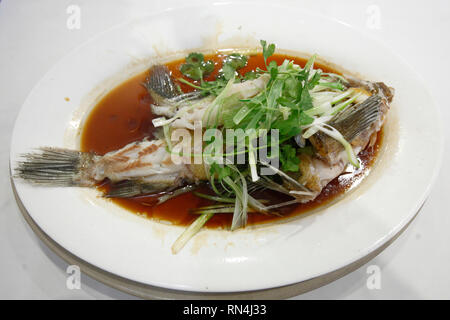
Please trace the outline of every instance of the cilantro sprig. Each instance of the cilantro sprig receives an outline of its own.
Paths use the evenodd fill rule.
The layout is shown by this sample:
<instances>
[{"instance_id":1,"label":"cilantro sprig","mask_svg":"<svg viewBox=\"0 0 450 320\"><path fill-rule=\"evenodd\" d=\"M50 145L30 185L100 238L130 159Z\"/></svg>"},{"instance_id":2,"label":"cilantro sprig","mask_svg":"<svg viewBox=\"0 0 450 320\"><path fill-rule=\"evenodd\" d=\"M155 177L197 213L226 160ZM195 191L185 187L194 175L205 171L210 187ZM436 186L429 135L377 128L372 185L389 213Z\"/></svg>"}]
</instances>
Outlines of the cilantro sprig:
<instances>
[{"instance_id":1,"label":"cilantro sprig","mask_svg":"<svg viewBox=\"0 0 450 320\"><path fill-rule=\"evenodd\" d=\"M237 82L254 79L258 76L256 72L252 71L248 72L242 78L238 71L247 65L248 60L248 56L237 53L232 53L228 55L223 59L222 68L218 71L218 75L216 79L211 81L203 81L203 78L213 72L216 66L212 60L204 61L204 55L200 53L190 53L186 58L186 63L180 66L180 70L183 75L188 78L193 80L200 81L199 85L194 84L183 78L177 79L181 82L201 91L205 95L211 95L218 96L225 87L230 79L235 78Z\"/></svg>"},{"instance_id":2,"label":"cilantro sprig","mask_svg":"<svg viewBox=\"0 0 450 320\"><path fill-rule=\"evenodd\" d=\"M236 72L240 69L246 66L248 61L248 57L237 53L233 53L225 57L222 68L219 73L219 77L217 78L222 78L228 81L229 80L234 77L236 77L240 75Z\"/></svg>"},{"instance_id":3,"label":"cilantro sprig","mask_svg":"<svg viewBox=\"0 0 450 320\"><path fill-rule=\"evenodd\" d=\"M215 66L214 61L210 60L204 61L204 55L200 53L193 53L189 54L185 59L186 63L181 65L180 70L183 75L194 80L203 80L204 77L209 74L214 70Z\"/></svg>"}]
</instances>

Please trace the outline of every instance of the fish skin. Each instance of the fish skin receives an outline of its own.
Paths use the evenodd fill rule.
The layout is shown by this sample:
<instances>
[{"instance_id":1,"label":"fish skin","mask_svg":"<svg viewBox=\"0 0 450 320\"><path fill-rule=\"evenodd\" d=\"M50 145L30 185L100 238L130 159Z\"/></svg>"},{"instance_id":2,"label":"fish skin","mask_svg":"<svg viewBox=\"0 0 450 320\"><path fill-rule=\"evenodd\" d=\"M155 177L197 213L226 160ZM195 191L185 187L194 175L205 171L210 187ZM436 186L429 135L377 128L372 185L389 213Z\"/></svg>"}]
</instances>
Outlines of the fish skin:
<instances>
[{"instance_id":1,"label":"fish skin","mask_svg":"<svg viewBox=\"0 0 450 320\"><path fill-rule=\"evenodd\" d=\"M152 183L164 186L178 185L182 179L194 180L194 178L184 164L175 164L172 160L171 155L166 149L166 143L162 140L150 140L144 139L144 140L131 143L118 150L110 152L101 157L93 164L92 171L92 178L97 181L101 181L107 178L113 182L128 180L138 180L144 183Z\"/></svg>"}]
</instances>

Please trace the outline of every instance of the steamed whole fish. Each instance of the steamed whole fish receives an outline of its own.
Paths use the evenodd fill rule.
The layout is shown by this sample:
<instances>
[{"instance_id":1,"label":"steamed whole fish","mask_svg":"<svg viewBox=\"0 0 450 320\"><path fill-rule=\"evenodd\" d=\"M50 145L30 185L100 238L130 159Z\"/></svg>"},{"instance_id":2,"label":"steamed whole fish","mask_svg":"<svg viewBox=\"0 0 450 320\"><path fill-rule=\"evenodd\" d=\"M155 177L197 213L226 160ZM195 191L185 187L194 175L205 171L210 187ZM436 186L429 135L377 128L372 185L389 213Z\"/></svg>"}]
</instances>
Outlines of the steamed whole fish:
<instances>
[{"instance_id":1,"label":"steamed whole fish","mask_svg":"<svg viewBox=\"0 0 450 320\"><path fill-rule=\"evenodd\" d=\"M147 139L131 143L118 150L102 155L58 148L45 147L36 152L26 154L15 170L17 177L38 185L93 187L108 178L113 184L113 188L105 196L116 197L130 197L143 194L171 191L179 187L199 184L209 177L203 165L174 163L168 150L167 139L160 138L152 140ZM330 115L327 122L310 128L310 137L300 136L297 141L304 145L307 140L315 150L314 155L299 154L299 171L295 173L284 173L277 171L281 176L284 183L280 184L266 178L253 182L266 188L291 195L298 202L307 202L314 199L330 181L340 175L351 161L348 148L330 135L339 133L350 145L355 155L374 143L378 132L384 123L394 91L383 83L363 81L346 76L344 83L349 92L359 92L356 99L342 110ZM153 113L161 117L162 121L174 128L184 128L193 131L196 120L208 124L209 119L216 119L219 126L223 124L222 115L214 106L219 98L211 95L205 97L196 92L183 94L171 78L168 67L158 65L151 68L146 86L156 104L151 106ZM254 79L236 83L229 82L220 99L239 106L239 102L256 96L265 90L271 77L267 72ZM329 92L319 88L316 97L326 97ZM269 207L259 206L259 210L265 212Z\"/></svg>"}]
</instances>

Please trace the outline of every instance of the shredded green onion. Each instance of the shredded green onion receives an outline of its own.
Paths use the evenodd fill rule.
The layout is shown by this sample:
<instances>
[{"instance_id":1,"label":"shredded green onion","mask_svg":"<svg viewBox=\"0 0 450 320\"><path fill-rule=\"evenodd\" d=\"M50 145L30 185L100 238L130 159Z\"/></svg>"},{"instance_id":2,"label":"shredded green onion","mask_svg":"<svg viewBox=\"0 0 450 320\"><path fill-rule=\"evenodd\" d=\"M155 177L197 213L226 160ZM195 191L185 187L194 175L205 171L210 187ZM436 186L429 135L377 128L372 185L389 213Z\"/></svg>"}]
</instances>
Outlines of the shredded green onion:
<instances>
[{"instance_id":1,"label":"shredded green onion","mask_svg":"<svg viewBox=\"0 0 450 320\"><path fill-rule=\"evenodd\" d=\"M173 254L177 254L195 234L197 234L204 225L214 214L215 213L211 212L209 213L205 213L200 216L181 234L173 244L172 247L172 252Z\"/></svg>"}]
</instances>

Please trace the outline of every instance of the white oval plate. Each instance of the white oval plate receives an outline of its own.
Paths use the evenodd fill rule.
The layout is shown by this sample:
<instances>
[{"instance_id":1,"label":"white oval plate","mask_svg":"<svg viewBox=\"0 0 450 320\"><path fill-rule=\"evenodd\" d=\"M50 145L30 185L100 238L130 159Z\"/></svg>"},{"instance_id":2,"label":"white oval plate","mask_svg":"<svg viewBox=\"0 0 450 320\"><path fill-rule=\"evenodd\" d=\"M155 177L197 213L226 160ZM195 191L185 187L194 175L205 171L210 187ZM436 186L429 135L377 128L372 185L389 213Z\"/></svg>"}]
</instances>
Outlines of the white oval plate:
<instances>
[{"instance_id":1,"label":"white oval plate","mask_svg":"<svg viewBox=\"0 0 450 320\"><path fill-rule=\"evenodd\" d=\"M296 283L334 271L365 256L386 242L410 221L425 199L439 167L443 146L437 110L417 75L397 56L387 48L351 27L337 21L298 9L280 6L231 3L188 7L176 10L169 10L134 21L127 22L101 34L72 52L56 64L35 87L26 101L16 121L11 146L11 168L15 167L19 154L40 146L75 147L78 138L75 134L85 113L107 91L129 76L148 67L155 56L167 58L167 54L197 48L214 47L257 46L258 39L265 39L284 49L313 53L346 69L359 73L369 80L383 81L396 89L396 96L389 115L383 148L377 164L369 175L357 189L332 206L289 222L237 231L203 230L176 256L171 253L170 246L184 229L148 220L132 214L98 197L96 191L73 188L39 188L15 180L17 192L26 209L40 228L61 246L80 258L104 270L131 280L171 289L204 292L227 292L265 289Z\"/></svg>"}]
</instances>

